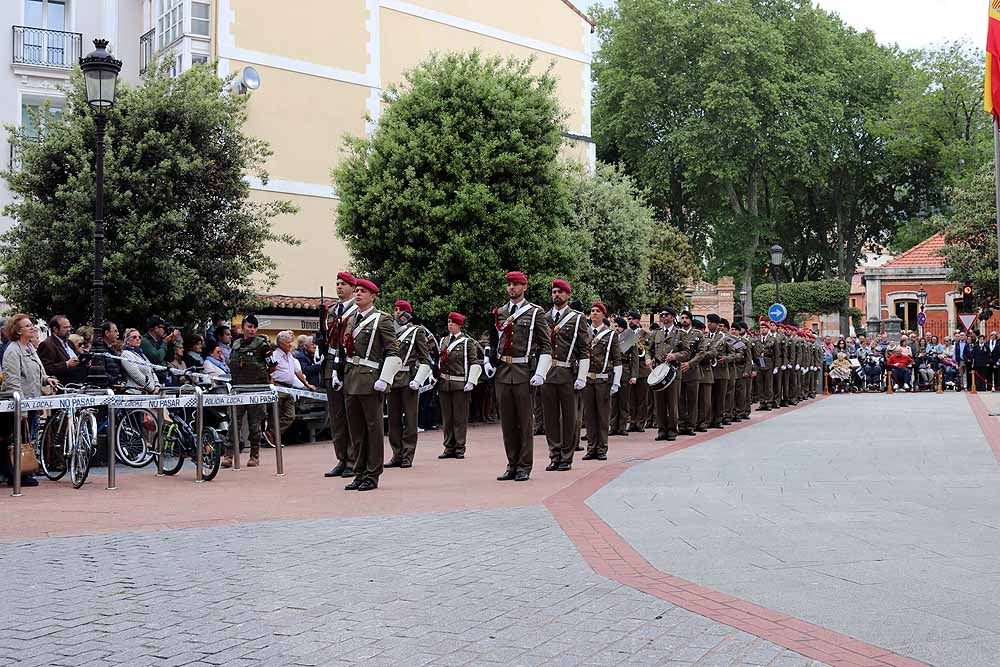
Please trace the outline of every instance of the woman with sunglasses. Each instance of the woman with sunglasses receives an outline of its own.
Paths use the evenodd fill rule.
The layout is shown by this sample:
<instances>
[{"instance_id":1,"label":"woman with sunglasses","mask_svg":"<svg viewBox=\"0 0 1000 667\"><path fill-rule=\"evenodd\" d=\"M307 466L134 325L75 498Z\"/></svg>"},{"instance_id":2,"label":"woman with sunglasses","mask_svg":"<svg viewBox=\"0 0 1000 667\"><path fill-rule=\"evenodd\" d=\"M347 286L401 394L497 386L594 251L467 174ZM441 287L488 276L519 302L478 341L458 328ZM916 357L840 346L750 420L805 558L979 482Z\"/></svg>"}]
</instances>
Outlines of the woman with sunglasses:
<instances>
[{"instance_id":1,"label":"woman with sunglasses","mask_svg":"<svg viewBox=\"0 0 1000 667\"><path fill-rule=\"evenodd\" d=\"M142 350L142 336L135 328L126 329L125 341L121 357L121 364L125 381L126 390L138 391L142 393L155 394L160 393L160 383L148 358Z\"/></svg>"}]
</instances>

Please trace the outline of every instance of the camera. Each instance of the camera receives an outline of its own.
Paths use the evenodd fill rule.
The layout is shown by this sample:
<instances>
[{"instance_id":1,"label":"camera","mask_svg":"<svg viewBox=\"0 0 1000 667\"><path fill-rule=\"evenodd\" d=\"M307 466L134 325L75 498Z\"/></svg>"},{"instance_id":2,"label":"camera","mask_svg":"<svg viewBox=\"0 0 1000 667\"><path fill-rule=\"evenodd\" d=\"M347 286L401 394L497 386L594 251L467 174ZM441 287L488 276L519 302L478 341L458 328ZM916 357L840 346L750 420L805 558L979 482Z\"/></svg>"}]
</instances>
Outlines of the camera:
<instances>
[{"instance_id":1,"label":"camera","mask_svg":"<svg viewBox=\"0 0 1000 667\"><path fill-rule=\"evenodd\" d=\"M77 355L78 360L81 365L86 365L91 363L94 357L93 353L89 352L82 352Z\"/></svg>"}]
</instances>

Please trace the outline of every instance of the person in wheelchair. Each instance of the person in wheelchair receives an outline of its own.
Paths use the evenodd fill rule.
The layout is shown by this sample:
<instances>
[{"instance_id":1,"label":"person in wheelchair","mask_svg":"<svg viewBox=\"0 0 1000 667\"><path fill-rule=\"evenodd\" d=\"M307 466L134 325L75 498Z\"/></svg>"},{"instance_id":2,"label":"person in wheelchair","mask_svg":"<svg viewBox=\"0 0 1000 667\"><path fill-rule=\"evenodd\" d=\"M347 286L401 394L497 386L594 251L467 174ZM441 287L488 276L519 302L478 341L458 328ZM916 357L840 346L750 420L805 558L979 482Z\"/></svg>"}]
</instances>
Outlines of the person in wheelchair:
<instances>
[{"instance_id":1,"label":"person in wheelchair","mask_svg":"<svg viewBox=\"0 0 1000 667\"><path fill-rule=\"evenodd\" d=\"M897 344L891 343L887 350L887 365L891 370L893 386L894 391L901 388L908 391L911 390L910 381L914 366L914 360L909 354L905 354L903 350Z\"/></svg>"},{"instance_id":2,"label":"person in wheelchair","mask_svg":"<svg viewBox=\"0 0 1000 667\"><path fill-rule=\"evenodd\" d=\"M938 358L943 377L942 380L945 389L952 389L959 391L961 387L959 380L959 368L956 361L949 354L941 354Z\"/></svg>"},{"instance_id":3,"label":"person in wheelchair","mask_svg":"<svg viewBox=\"0 0 1000 667\"><path fill-rule=\"evenodd\" d=\"M938 361L937 356L926 351L926 345L922 345L916 355L915 361L916 367L916 379L919 389L923 390L928 389L933 389L938 367Z\"/></svg>"},{"instance_id":4,"label":"person in wheelchair","mask_svg":"<svg viewBox=\"0 0 1000 667\"><path fill-rule=\"evenodd\" d=\"M832 387L831 388L831 393L844 393L845 387L850 385L852 374L852 367L850 361L846 352L841 351L833 361L830 366L829 376Z\"/></svg>"},{"instance_id":5,"label":"person in wheelchair","mask_svg":"<svg viewBox=\"0 0 1000 667\"><path fill-rule=\"evenodd\" d=\"M876 352L864 357L861 370L864 375L865 385L866 389L881 390L882 378L884 374L884 368L882 356Z\"/></svg>"}]
</instances>

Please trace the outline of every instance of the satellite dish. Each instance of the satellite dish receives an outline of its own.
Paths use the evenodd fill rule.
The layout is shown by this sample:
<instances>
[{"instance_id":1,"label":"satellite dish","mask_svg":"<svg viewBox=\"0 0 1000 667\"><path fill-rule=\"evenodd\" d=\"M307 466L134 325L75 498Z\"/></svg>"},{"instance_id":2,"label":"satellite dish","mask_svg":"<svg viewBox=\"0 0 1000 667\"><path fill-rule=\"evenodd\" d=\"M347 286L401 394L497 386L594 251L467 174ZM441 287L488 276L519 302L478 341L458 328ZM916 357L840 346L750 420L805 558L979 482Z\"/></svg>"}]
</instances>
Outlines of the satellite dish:
<instances>
[{"instance_id":1,"label":"satellite dish","mask_svg":"<svg viewBox=\"0 0 1000 667\"><path fill-rule=\"evenodd\" d=\"M234 79L231 85L234 92L241 95L245 94L251 90L257 90L260 86L260 76L256 69L250 66L246 66L241 71L238 77Z\"/></svg>"}]
</instances>

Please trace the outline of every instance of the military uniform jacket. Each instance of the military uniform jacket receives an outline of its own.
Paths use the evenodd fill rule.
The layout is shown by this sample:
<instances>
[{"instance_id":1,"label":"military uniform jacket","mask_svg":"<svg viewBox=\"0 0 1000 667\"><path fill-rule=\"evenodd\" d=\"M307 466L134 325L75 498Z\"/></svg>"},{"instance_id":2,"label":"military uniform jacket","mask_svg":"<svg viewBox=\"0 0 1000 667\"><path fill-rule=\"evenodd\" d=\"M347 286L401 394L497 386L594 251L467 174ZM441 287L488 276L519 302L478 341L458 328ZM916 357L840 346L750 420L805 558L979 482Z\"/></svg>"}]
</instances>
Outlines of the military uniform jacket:
<instances>
[{"instance_id":1,"label":"military uniform jacket","mask_svg":"<svg viewBox=\"0 0 1000 667\"><path fill-rule=\"evenodd\" d=\"M638 372L639 360L634 343L633 343L628 349L621 353L622 375L622 385L627 384L629 379L637 376ZM616 332L616 339L620 339Z\"/></svg>"},{"instance_id":2,"label":"military uniform jacket","mask_svg":"<svg viewBox=\"0 0 1000 667\"><path fill-rule=\"evenodd\" d=\"M590 331L589 354L590 363L587 384L607 384L613 380L614 367L622 364L622 355L620 348L618 334L606 325Z\"/></svg>"},{"instance_id":3,"label":"military uniform jacket","mask_svg":"<svg viewBox=\"0 0 1000 667\"><path fill-rule=\"evenodd\" d=\"M327 329L328 348L325 353L323 376L328 381L334 371L342 372L345 364L344 344L350 321L358 311L353 298L334 305L331 309ZM337 311L341 311L339 317Z\"/></svg>"},{"instance_id":4,"label":"military uniform jacket","mask_svg":"<svg viewBox=\"0 0 1000 667\"><path fill-rule=\"evenodd\" d=\"M540 354L551 354L552 347L547 314L539 307L524 299L513 312L509 301L494 311L494 325L498 333L498 348L495 352L498 363L493 381L503 384L515 384L528 382L534 371L529 364L532 356Z\"/></svg>"},{"instance_id":5,"label":"military uniform jacket","mask_svg":"<svg viewBox=\"0 0 1000 667\"><path fill-rule=\"evenodd\" d=\"M721 331L718 331L714 334L710 333L706 336L708 343L709 349L713 351L715 364L712 368L713 379L716 381L721 380L727 380L730 378L728 365L729 357L732 352Z\"/></svg>"},{"instance_id":6,"label":"military uniform jacket","mask_svg":"<svg viewBox=\"0 0 1000 667\"><path fill-rule=\"evenodd\" d=\"M347 323L349 327L345 335L346 373L344 380L344 393L351 395L366 395L374 393L374 384L379 378L384 360L390 356L398 356L399 344L395 333L392 316L373 308L364 316L356 312Z\"/></svg>"},{"instance_id":7,"label":"military uniform jacket","mask_svg":"<svg viewBox=\"0 0 1000 667\"><path fill-rule=\"evenodd\" d=\"M681 382L700 382L702 374L701 366L706 354L705 345L702 332L692 327L686 331L682 330L682 333L689 358L687 359L688 367L686 371L682 373Z\"/></svg>"},{"instance_id":8,"label":"military uniform jacket","mask_svg":"<svg viewBox=\"0 0 1000 667\"><path fill-rule=\"evenodd\" d=\"M712 384L714 380L714 366L718 354L717 343L709 337L709 333L703 331L697 330L701 337L701 341L702 355L700 363L700 382L706 384Z\"/></svg>"},{"instance_id":9,"label":"military uniform jacket","mask_svg":"<svg viewBox=\"0 0 1000 667\"><path fill-rule=\"evenodd\" d=\"M408 386L413 379L420 364L425 364L429 366L431 362L427 337L427 331L424 327L411 323L399 330L396 335L399 346L399 351L398 355L401 359L403 365L396 375L392 384L392 389L401 389Z\"/></svg>"},{"instance_id":10,"label":"military uniform jacket","mask_svg":"<svg viewBox=\"0 0 1000 667\"><path fill-rule=\"evenodd\" d=\"M232 343L230 362L231 376L234 384L270 384L270 376L267 359L273 349L265 336L258 335L248 342L243 336Z\"/></svg>"},{"instance_id":11,"label":"military uniform jacket","mask_svg":"<svg viewBox=\"0 0 1000 667\"><path fill-rule=\"evenodd\" d=\"M739 340L746 346L741 351L741 358L737 363L737 368L740 373L738 377L745 378L749 378L754 370L754 360L753 341L749 335L739 336Z\"/></svg>"},{"instance_id":12,"label":"military uniform jacket","mask_svg":"<svg viewBox=\"0 0 1000 667\"><path fill-rule=\"evenodd\" d=\"M673 326L670 330L660 329L654 332L651 338L651 342L646 354L646 359L653 361L654 367L665 362L668 354L674 353L678 356L672 363L677 366L691 357L686 345L683 333L679 327Z\"/></svg>"},{"instance_id":13,"label":"military uniform jacket","mask_svg":"<svg viewBox=\"0 0 1000 667\"><path fill-rule=\"evenodd\" d=\"M646 353L652 341L652 337L650 333L641 327L635 330L637 340L635 349L638 357L638 372L635 377L642 379L648 377L651 371L645 364Z\"/></svg>"},{"instance_id":14,"label":"military uniform jacket","mask_svg":"<svg viewBox=\"0 0 1000 667\"><path fill-rule=\"evenodd\" d=\"M442 338L440 342L438 365L439 369L439 378L438 391L443 392L450 392L463 391L469 377L469 370L475 365L482 366L484 357L483 348L475 340L461 332L454 336L450 334Z\"/></svg>"},{"instance_id":15,"label":"military uniform jacket","mask_svg":"<svg viewBox=\"0 0 1000 667\"><path fill-rule=\"evenodd\" d=\"M761 335L759 344L761 351L759 355L763 362L762 369L769 371L780 365L780 339L778 334L765 333Z\"/></svg>"},{"instance_id":16,"label":"military uniform jacket","mask_svg":"<svg viewBox=\"0 0 1000 667\"><path fill-rule=\"evenodd\" d=\"M553 319L554 311L550 309L546 315L552 347L552 365L545 380L547 384L566 384L573 383L577 376L576 366L580 360L589 358L589 349L591 334L591 328L583 313L566 307L557 319Z\"/></svg>"}]
</instances>

